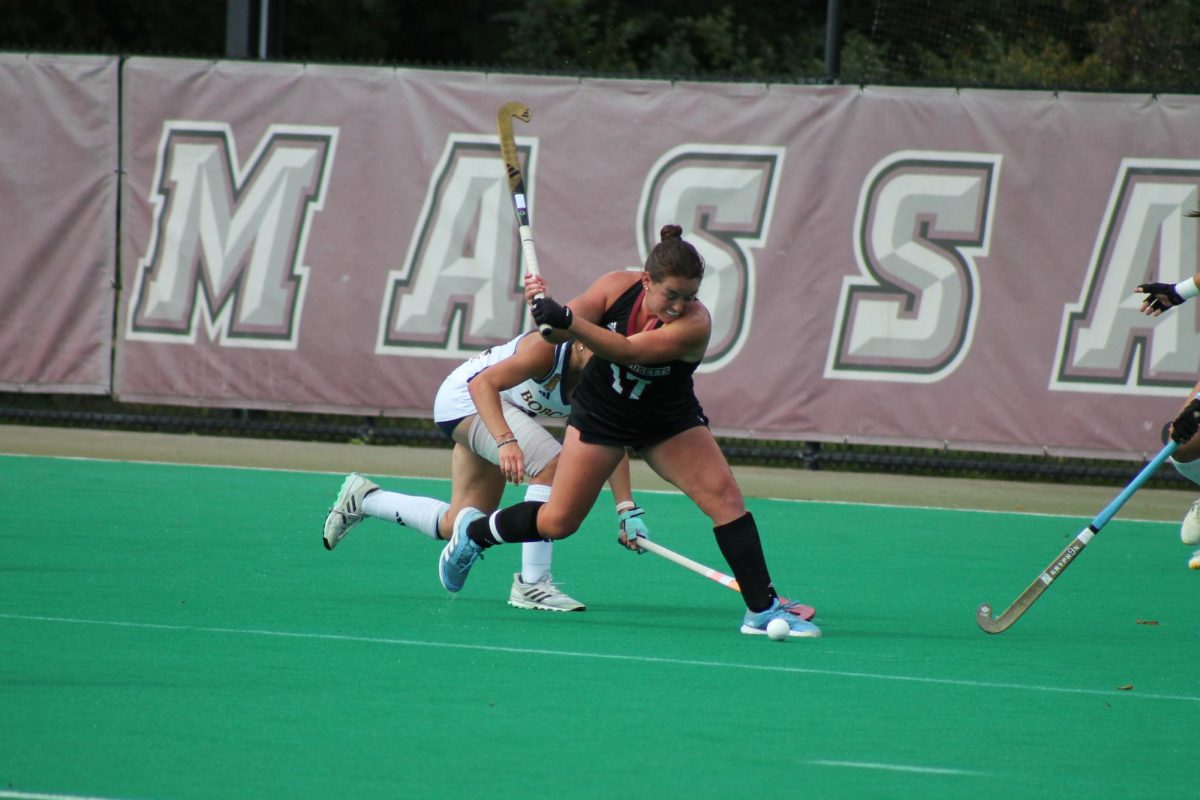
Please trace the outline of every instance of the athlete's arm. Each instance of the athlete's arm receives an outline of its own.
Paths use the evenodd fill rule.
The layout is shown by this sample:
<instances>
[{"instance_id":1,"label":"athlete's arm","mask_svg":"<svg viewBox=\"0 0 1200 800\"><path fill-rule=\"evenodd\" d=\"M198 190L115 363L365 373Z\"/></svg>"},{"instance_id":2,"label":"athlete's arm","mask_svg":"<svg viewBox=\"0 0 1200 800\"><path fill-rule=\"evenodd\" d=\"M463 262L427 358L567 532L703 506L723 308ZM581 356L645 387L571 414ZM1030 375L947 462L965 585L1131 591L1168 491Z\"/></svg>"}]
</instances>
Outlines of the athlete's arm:
<instances>
[{"instance_id":1,"label":"athlete's arm","mask_svg":"<svg viewBox=\"0 0 1200 800\"><path fill-rule=\"evenodd\" d=\"M633 503L632 487L629 456L626 452L608 480L615 502L619 506L623 503Z\"/></svg>"},{"instance_id":2,"label":"athlete's arm","mask_svg":"<svg viewBox=\"0 0 1200 800\"><path fill-rule=\"evenodd\" d=\"M618 540L623 546L640 554L642 550L635 542L638 535L649 537L649 531L644 519L644 512L633 499L629 457L626 453L610 477L609 482L616 505L616 512L618 516Z\"/></svg>"},{"instance_id":3,"label":"athlete's arm","mask_svg":"<svg viewBox=\"0 0 1200 800\"><path fill-rule=\"evenodd\" d=\"M698 361L703 357L711 329L711 322L707 309L697 302L690 306L687 313L671 323L649 331L640 332L627 337L585 320L573 320L569 333L606 360L619 364L654 364L673 360Z\"/></svg>"},{"instance_id":4,"label":"athlete's arm","mask_svg":"<svg viewBox=\"0 0 1200 800\"><path fill-rule=\"evenodd\" d=\"M627 337L596 324L602 318L604 311L640 278L640 273L626 271L608 273L595 281L584 293L571 300L566 307L570 309L568 328L554 330L554 336L563 338L574 337L605 359L619 364L656 363L673 360L698 361L703 357L711 331L711 318L706 308L699 302L692 303L684 315L668 324L649 331L640 332ZM540 276L526 276L527 299L546 289Z\"/></svg>"},{"instance_id":5,"label":"athlete's arm","mask_svg":"<svg viewBox=\"0 0 1200 800\"><path fill-rule=\"evenodd\" d=\"M508 481L518 485L524 478L523 452L504 416L500 392L518 385L529 378L542 376L549 372L554 362L554 346L544 342L536 335L528 335L522 338L513 354L478 373L469 380L467 386L477 413L497 443L505 442L498 450L501 470Z\"/></svg>"},{"instance_id":6,"label":"athlete's arm","mask_svg":"<svg viewBox=\"0 0 1200 800\"><path fill-rule=\"evenodd\" d=\"M571 300L569 305L570 313L574 319L585 319L595 322L599 321L608 305L630 286L635 277L633 272L610 272L598 279L582 294ZM539 293L549 298L550 289L541 275L526 274L524 280L526 302L533 303ZM551 327L550 336L545 339L556 344L572 338L565 327Z\"/></svg>"}]
</instances>

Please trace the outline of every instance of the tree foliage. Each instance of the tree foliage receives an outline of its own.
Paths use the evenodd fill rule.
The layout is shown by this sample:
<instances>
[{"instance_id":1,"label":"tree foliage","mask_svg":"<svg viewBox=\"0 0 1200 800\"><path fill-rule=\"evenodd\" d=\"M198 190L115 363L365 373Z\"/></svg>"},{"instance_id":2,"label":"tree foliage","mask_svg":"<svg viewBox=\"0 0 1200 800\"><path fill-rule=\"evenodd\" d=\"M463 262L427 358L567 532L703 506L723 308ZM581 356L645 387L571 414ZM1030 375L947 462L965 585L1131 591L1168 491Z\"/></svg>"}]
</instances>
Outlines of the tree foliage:
<instances>
[{"instance_id":1,"label":"tree foliage","mask_svg":"<svg viewBox=\"0 0 1200 800\"><path fill-rule=\"evenodd\" d=\"M621 76L807 82L837 79L841 82L1092 89L1197 91L1200 61L1200 3L1187 0L844 0L839 74L826 74L826 0L779 2L735 2L731 0L445 0L276 0L282 22L282 60L414 65ZM0 49L221 57L224 53L226 0L0 0Z\"/></svg>"}]
</instances>

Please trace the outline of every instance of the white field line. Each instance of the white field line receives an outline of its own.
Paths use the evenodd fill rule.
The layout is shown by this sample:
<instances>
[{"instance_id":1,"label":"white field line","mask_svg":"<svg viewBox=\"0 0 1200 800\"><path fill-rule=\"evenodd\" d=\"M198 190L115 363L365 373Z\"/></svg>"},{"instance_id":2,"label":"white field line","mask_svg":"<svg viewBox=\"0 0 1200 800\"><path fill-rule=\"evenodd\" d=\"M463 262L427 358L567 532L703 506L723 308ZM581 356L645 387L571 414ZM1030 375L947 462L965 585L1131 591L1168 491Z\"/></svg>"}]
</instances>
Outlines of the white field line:
<instances>
[{"instance_id":1,"label":"white field line","mask_svg":"<svg viewBox=\"0 0 1200 800\"><path fill-rule=\"evenodd\" d=\"M812 765L889 771L924 774L944 775L986 776L988 773L971 770L948 768L866 762L818 759L805 762Z\"/></svg>"},{"instance_id":2,"label":"white field line","mask_svg":"<svg viewBox=\"0 0 1200 800\"><path fill-rule=\"evenodd\" d=\"M451 649L533 656L587 659L637 663L822 676L970 688L1116 698L1123 700L1156 700L1200 703L1200 695L1177 695L1057 686L901 675L879 673L675 658L471 644L336 634L163 624L0 613L0 619L41 622L217 634L363 643L418 648ZM804 648L802 643L794 646Z\"/></svg>"},{"instance_id":3,"label":"white field line","mask_svg":"<svg viewBox=\"0 0 1200 800\"><path fill-rule=\"evenodd\" d=\"M0 789L0 798L16 800L122 800L118 798L85 795L59 794L46 793L28 792Z\"/></svg>"},{"instance_id":4,"label":"white field line","mask_svg":"<svg viewBox=\"0 0 1200 800\"><path fill-rule=\"evenodd\" d=\"M768 497L753 497L752 499L797 504L856 506L887 509L906 509L936 511L958 511L974 513L1067 519L1091 519L1087 514L1065 514L1023 511L1006 511L965 507L950 507L907 504L896 504L835 500L822 500ZM334 472L288 468L189 463L156 460L112 459L83 456L66 456L0 452L0 456L19 458L52 458L64 460L203 468L225 470L244 470L287 473L345 476L346 472ZM373 473L382 478L439 482L449 482L449 478L406 475L390 475ZM1152 520L1121 517L1119 521L1126 522L1178 526L1176 521ZM674 495L680 494L676 489L638 489L639 494L651 494Z\"/></svg>"}]
</instances>

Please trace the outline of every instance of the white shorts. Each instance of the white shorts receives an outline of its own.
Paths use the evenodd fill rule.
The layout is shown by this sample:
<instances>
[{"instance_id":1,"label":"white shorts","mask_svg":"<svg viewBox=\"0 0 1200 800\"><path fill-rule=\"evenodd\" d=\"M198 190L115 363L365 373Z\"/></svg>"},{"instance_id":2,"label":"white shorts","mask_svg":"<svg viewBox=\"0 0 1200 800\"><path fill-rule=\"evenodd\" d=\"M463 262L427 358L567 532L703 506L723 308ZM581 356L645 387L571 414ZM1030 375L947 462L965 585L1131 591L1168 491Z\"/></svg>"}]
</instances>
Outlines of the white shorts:
<instances>
[{"instance_id":1,"label":"white shorts","mask_svg":"<svg viewBox=\"0 0 1200 800\"><path fill-rule=\"evenodd\" d=\"M1195 483L1200 485L1200 458L1189 462L1178 462L1172 457L1170 461L1181 475Z\"/></svg>"},{"instance_id":2,"label":"white shorts","mask_svg":"<svg viewBox=\"0 0 1200 800\"><path fill-rule=\"evenodd\" d=\"M562 447L546 428L525 413L509 403L502 401L504 415L523 452L525 471L529 477L535 477L553 461L561 451ZM475 415L470 425L467 437L471 451L493 464L499 465L498 447L494 438L479 416Z\"/></svg>"}]
</instances>

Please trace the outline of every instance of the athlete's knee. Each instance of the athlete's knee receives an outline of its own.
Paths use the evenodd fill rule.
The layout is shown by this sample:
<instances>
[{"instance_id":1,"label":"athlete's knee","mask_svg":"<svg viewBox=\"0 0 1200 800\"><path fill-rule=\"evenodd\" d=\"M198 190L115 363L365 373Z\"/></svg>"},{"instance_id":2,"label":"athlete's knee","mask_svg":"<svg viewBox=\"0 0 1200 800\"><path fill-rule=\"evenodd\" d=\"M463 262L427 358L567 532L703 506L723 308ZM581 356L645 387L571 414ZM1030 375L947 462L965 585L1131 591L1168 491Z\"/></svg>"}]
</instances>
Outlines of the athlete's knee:
<instances>
[{"instance_id":1,"label":"athlete's knee","mask_svg":"<svg viewBox=\"0 0 1200 800\"><path fill-rule=\"evenodd\" d=\"M731 472L727 472L707 488L707 501L701 505L716 525L739 517L745 513L745 500L740 488Z\"/></svg>"},{"instance_id":2,"label":"athlete's knee","mask_svg":"<svg viewBox=\"0 0 1200 800\"><path fill-rule=\"evenodd\" d=\"M543 538L552 540L565 538L576 532L581 522L573 513L563 513L547 504L539 510L537 521L538 534Z\"/></svg>"}]
</instances>

